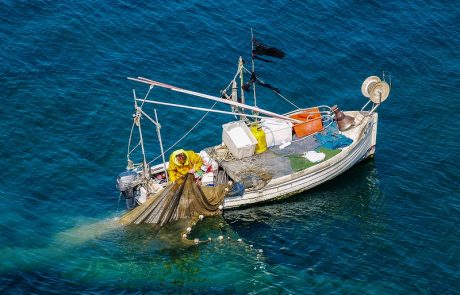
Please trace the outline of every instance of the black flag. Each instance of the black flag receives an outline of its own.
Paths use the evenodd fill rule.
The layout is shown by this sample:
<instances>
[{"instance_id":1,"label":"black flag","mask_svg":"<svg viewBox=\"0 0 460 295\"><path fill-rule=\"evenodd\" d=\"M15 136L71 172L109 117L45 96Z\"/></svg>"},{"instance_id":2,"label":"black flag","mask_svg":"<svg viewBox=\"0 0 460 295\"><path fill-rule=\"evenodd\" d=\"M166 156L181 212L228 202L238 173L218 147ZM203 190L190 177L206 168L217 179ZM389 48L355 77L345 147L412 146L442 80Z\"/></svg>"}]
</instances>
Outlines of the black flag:
<instances>
[{"instance_id":1,"label":"black flag","mask_svg":"<svg viewBox=\"0 0 460 295\"><path fill-rule=\"evenodd\" d=\"M279 89L275 87L270 84L262 82L261 81L257 79L256 81L256 85L257 84L264 87L268 88L276 92L277 93L281 93Z\"/></svg>"},{"instance_id":2,"label":"black flag","mask_svg":"<svg viewBox=\"0 0 460 295\"><path fill-rule=\"evenodd\" d=\"M242 86L242 89L247 92L249 92L252 84L255 83L260 86L268 88L274 91L279 94L282 92L277 88L271 85L272 84L265 83L260 80L255 73L256 72L252 72L251 75L251 79Z\"/></svg>"},{"instance_id":3,"label":"black flag","mask_svg":"<svg viewBox=\"0 0 460 295\"><path fill-rule=\"evenodd\" d=\"M277 58L283 58L285 57L285 53L279 49L278 49L274 47L270 47L263 44L255 39L253 39L253 43L254 47L253 52L252 50L253 57L257 57L257 55L265 55ZM266 61L269 61L259 58L258 59Z\"/></svg>"},{"instance_id":4,"label":"black flag","mask_svg":"<svg viewBox=\"0 0 460 295\"><path fill-rule=\"evenodd\" d=\"M253 55L253 59L261 60L262 61L271 63L274 62L274 61L263 58L256 55Z\"/></svg>"}]
</instances>

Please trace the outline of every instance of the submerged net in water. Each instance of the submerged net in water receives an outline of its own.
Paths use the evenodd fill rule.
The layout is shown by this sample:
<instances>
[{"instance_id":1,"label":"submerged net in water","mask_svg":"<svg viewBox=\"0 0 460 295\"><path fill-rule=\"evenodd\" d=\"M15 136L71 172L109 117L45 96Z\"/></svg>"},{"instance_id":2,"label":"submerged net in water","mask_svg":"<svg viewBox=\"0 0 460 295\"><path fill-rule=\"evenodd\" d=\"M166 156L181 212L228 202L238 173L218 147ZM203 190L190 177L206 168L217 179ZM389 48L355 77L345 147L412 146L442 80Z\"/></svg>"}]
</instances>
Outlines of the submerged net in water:
<instances>
[{"instance_id":1,"label":"submerged net in water","mask_svg":"<svg viewBox=\"0 0 460 295\"><path fill-rule=\"evenodd\" d=\"M224 198L228 191L226 185L221 185L214 187L200 186L196 184L192 174L187 174L186 176L169 185L162 191L150 198L143 204L125 214L120 220L122 224L138 224L145 223L156 224L163 226L164 224L182 219L190 219L194 220L198 219L200 215L205 216L212 216L222 214L221 206L223 203Z\"/></svg>"}]
</instances>

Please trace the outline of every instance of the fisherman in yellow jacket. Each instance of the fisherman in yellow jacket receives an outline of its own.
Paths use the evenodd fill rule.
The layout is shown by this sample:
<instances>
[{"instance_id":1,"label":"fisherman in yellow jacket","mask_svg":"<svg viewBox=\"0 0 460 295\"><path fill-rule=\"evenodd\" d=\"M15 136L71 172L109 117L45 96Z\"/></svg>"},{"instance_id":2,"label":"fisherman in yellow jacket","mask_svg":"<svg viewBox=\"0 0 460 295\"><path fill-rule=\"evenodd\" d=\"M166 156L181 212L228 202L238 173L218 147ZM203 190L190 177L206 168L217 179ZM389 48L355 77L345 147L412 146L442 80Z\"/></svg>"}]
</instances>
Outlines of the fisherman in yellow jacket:
<instances>
[{"instance_id":1,"label":"fisherman in yellow jacket","mask_svg":"<svg viewBox=\"0 0 460 295\"><path fill-rule=\"evenodd\" d=\"M179 178L186 175L188 173L196 173L201 171L201 166L204 164L200 155L191 150L187 151L180 149L175 151L170 155L169 162L169 166L167 170L169 178L169 182L173 182Z\"/></svg>"}]
</instances>

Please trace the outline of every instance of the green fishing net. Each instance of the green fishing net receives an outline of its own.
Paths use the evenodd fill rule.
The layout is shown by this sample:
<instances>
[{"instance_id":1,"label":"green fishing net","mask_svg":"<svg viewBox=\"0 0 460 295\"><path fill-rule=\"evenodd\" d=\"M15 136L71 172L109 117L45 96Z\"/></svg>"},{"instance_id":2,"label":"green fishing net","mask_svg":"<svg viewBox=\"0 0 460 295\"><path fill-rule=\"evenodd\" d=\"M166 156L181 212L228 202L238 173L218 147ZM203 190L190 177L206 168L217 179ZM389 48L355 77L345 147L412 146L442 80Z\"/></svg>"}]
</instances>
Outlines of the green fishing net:
<instances>
[{"instance_id":1,"label":"green fishing net","mask_svg":"<svg viewBox=\"0 0 460 295\"><path fill-rule=\"evenodd\" d=\"M300 171L306 169L315 165L321 163L321 162L314 163L309 161L301 155L288 155L288 157L290 161L291 167L293 171ZM324 161L329 159L341 152L341 150L339 149L333 149L319 148L318 152L322 152L326 155Z\"/></svg>"},{"instance_id":2,"label":"green fishing net","mask_svg":"<svg viewBox=\"0 0 460 295\"><path fill-rule=\"evenodd\" d=\"M174 183L168 184L165 189L153 196L149 197L145 203L128 212L120 218L120 222L125 225L146 223L155 224L162 226L167 223L183 219L188 219L192 222L198 220L199 216L209 216L220 215L222 212L222 207L219 208L223 203L224 198L227 193L227 185L219 185L214 187L202 186L197 185L192 174L188 174Z\"/></svg>"}]
</instances>

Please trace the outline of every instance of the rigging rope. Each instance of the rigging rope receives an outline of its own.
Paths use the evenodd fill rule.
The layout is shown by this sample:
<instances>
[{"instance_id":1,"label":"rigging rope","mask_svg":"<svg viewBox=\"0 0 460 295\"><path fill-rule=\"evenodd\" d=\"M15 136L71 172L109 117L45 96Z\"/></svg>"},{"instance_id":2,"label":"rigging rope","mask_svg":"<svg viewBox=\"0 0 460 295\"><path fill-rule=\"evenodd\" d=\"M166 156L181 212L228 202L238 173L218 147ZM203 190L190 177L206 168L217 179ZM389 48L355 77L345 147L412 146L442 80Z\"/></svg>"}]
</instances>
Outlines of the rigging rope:
<instances>
[{"instance_id":1,"label":"rigging rope","mask_svg":"<svg viewBox=\"0 0 460 295\"><path fill-rule=\"evenodd\" d=\"M141 140L133 149L130 150L130 146L131 144L134 125L137 125L138 120L140 120L136 110L136 115L133 115L133 123L131 129L128 144L128 148L127 157L128 163L130 160L130 156L133 151L141 144ZM144 98L141 105L141 109L144 104L150 92L153 88L153 85L150 85L149 89ZM133 91L134 95L134 99L136 99L136 96L134 90Z\"/></svg>"},{"instance_id":2,"label":"rigging rope","mask_svg":"<svg viewBox=\"0 0 460 295\"><path fill-rule=\"evenodd\" d=\"M220 92L226 92L231 86L234 81L236 81L236 79L240 72L240 70L238 69L232 80L230 82L226 88L223 88L225 89Z\"/></svg>"},{"instance_id":3,"label":"rigging rope","mask_svg":"<svg viewBox=\"0 0 460 295\"><path fill-rule=\"evenodd\" d=\"M166 153L168 152L173 148L185 138L190 132L194 130L209 113L211 111L207 111L195 124L195 125L180 138L171 146L163 152ZM158 159L163 155L161 154L159 155L148 163L149 164L150 164ZM217 100L211 107L210 109L212 109L216 106L217 102Z\"/></svg>"},{"instance_id":4,"label":"rigging rope","mask_svg":"<svg viewBox=\"0 0 460 295\"><path fill-rule=\"evenodd\" d=\"M141 144L141 141L139 141L137 145L132 149L131 148L131 152L130 150L128 156Z\"/></svg>"},{"instance_id":5,"label":"rigging rope","mask_svg":"<svg viewBox=\"0 0 460 295\"><path fill-rule=\"evenodd\" d=\"M144 98L140 107L141 108L142 108L150 92L153 88L155 86L151 85L150 85L149 89Z\"/></svg>"},{"instance_id":6,"label":"rigging rope","mask_svg":"<svg viewBox=\"0 0 460 295\"><path fill-rule=\"evenodd\" d=\"M164 154L168 152L178 144L199 125L204 118L208 115L210 111L207 111L195 124L195 125L180 138L171 146L169 148L165 150L163 154ZM226 93L238 76L240 72L239 68L233 78L224 90L221 90L221 94ZM148 163L149 164L159 159L162 155L162 154L160 154ZM216 106L217 102L217 100L210 108L211 110Z\"/></svg>"},{"instance_id":7,"label":"rigging rope","mask_svg":"<svg viewBox=\"0 0 460 295\"><path fill-rule=\"evenodd\" d=\"M274 93L278 95L282 98L287 102L293 106L297 109L300 109L300 107L299 107L295 104L285 97L280 93L276 91L273 90ZM243 67L243 68L247 73L251 74L251 73L247 68ZM260 82L265 83L264 81L258 78L257 78Z\"/></svg>"},{"instance_id":8,"label":"rigging rope","mask_svg":"<svg viewBox=\"0 0 460 295\"><path fill-rule=\"evenodd\" d=\"M131 129L129 138L128 145L127 160L130 161L130 155L139 144L137 145L136 146L133 150L130 151L130 147L132 139L133 130L135 125L135 121L133 119L133 123Z\"/></svg>"},{"instance_id":9,"label":"rigging rope","mask_svg":"<svg viewBox=\"0 0 460 295\"><path fill-rule=\"evenodd\" d=\"M193 131L203 120L209 113L211 111L207 111L195 124L195 125L183 135L172 145L161 154L156 157L148 163L149 165L153 162L157 160L163 155L171 150ZM240 73L241 69L239 67L233 78L224 90L221 90L221 94L226 93L233 83L237 78ZM141 143L140 141L130 152L129 147L130 147L135 121L131 129L129 142L128 147L128 154L127 156L129 161L129 156ZM273 91L297 109L301 109L288 99L279 93ZM151 85L142 102L141 107L143 106L153 86ZM217 100L210 108L211 110L217 105ZM243 66L242 69L249 73L252 73ZM263 83L263 80L258 79Z\"/></svg>"}]
</instances>

